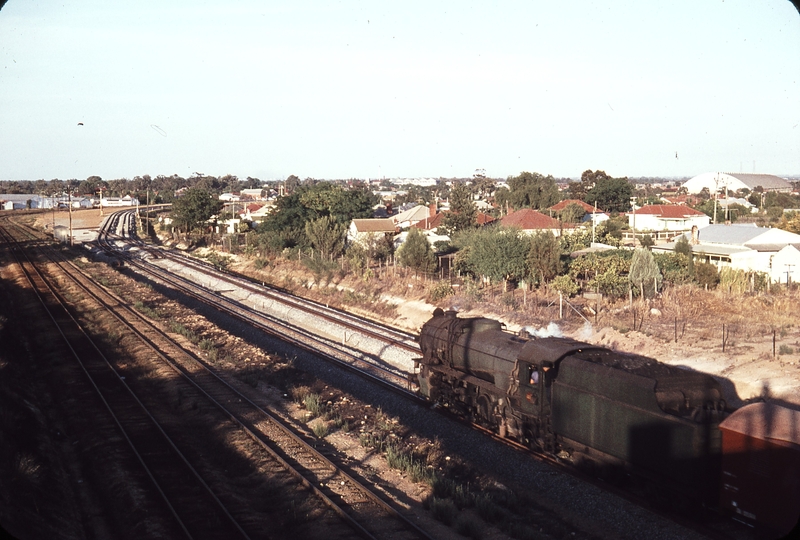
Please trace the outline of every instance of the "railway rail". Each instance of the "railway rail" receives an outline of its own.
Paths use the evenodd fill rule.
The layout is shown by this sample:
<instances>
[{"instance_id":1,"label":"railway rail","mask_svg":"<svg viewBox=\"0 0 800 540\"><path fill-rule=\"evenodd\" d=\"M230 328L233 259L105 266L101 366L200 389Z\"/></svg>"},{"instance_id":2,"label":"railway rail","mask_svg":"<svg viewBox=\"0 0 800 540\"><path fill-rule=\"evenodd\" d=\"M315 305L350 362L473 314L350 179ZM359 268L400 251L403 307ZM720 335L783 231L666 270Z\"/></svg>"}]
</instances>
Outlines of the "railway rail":
<instances>
[{"instance_id":1,"label":"railway rail","mask_svg":"<svg viewBox=\"0 0 800 540\"><path fill-rule=\"evenodd\" d=\"M100 245L110 254L122 257L125 265L144 275L193 299L213 306L217 309L258 329L299 347L325 356L376 380L388 381L393 388L415 397L417 389L414 376L412 358L421 352L412 335L380 325L362 318L259 285L240 277L223 274L212 266L188 257L149 247L136 239L128 240L132 227L133 212L120 212L110 217L104 224L99 239ZM159 257L174 260L231 287L241 289L255 307L233 298L222 292L201 286L196 281L172 272L146 261L152 251L156 251ZM401 360L405 360L406 369L397 368L396 363L383 358L392 354L392 349L402 351ZM326 324L332 324L338 329L320 334L320 328ZM303 325L294 322L301 318L307 319ZM367 348L364 344L364 340L371 340Z\"/></svg>"},{"instance_id":2,"label":"railway rail","mask_svg":"<svg viewBox=\"0 0 800 540\"><path fill-rule=\"evenodd\" d=\"M60 257L55 260L56 265L78 285L84 294L94 299L151 350L159 361L166 364L192 386L194 394L213 404L224 416L232 420L245 432L285 470L289 471L305 488L310 490L331 509L358 535L365 538L431 538L410 519L324 456L277 418L255 403L207 366L175 344L173 340L119 298L101 287L92 286L91 281L76 265ZM196 480L207 486L206 490L237 531L220 533L220 537L248 537L210 487L203 483L202 475L195 473ZM106 378L123 385L134 398L130 376L123 376L108 358L104 358ZM38 276L39 288L47 287L51 294L57 294L29 258L27 263L21 261L32 276ZM188 525L180 525L188 537L195 537ZM3 231L3 239L13 244L9 234ZM165 439L170 442L165 429L158 427ZM128 408L124 408L123 420L129 417ZM163 467L157 464L150 467L158 472ZM110 388L113 397L123 394ZM62 311L67 312L66 302L61 301ZM181 483L167 480L168 487ZM172 499L162 487L166 501ZM189 458L184 456L181 460L189 466ZM144 413L157 424L154 415ZM25 252L18 248L15 252L24 256ZM36 242L30 231L23 231ZM99 393L106 387L97 385ZM177 444L169 443L176 452ZM136 398L141 409L145 405ZM183 524L176 511L176 519ZM91 375L96 369L86 370ZM154 473L149 473L156 483ZM196 503L188 508L198 508ZM204 534L210 532L200 527ZM168 501L171 508L176 505ZM217 517L216 522L225 521Z\"/></svg>"}]
</instances>

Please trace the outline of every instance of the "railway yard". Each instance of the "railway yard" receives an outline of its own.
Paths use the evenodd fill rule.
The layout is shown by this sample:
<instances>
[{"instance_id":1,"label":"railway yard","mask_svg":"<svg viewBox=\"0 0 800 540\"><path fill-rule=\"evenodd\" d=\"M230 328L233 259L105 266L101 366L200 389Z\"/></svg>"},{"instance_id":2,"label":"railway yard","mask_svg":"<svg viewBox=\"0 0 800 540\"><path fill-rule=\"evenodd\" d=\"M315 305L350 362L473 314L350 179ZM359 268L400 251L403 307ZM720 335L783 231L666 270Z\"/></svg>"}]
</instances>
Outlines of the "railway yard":
<instances>
[{"instance_id":1,"label":"railway yard","mask_svg":"<svg viewBox=\"0 0 800 540\"><path fill-rule=\"evenodd\" d=\"M552 539L727 538L746 540L766 538L757 531L726 520L694 520L664 504L646 500L493 438L422 401L415 393L414 361L420 354L415 335L281 293L255 281L219 273L209 265L111 235L101 235L99 244L110 251L58 247L34 225L35 217L0 219L2 290L0 366L0 432L4 439L0 482L0 523L18 538L354 538L531 538ZM120 213L107 220L107 231L122 234L132 228L133 213Z\"/></svg>"}]
</instances>

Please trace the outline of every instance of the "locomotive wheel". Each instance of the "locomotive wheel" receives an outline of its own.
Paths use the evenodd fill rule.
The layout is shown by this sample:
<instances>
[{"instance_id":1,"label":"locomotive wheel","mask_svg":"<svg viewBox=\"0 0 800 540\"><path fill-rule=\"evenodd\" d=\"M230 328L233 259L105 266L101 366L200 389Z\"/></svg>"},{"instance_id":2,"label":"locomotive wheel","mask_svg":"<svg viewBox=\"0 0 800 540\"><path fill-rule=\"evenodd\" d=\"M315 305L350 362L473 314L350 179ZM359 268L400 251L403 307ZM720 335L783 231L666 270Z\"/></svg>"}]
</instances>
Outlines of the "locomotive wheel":
<instances>
[{"instance_id":1,"label":"locomotive wheel","mask_svg":"<svg viewBox=\"0 0 800 540\"><path fill-rule=\"evenodd\" d=\"M478 420L483 424L490 426L494 426L495 422L493 422L492 413L493 408L489 397L485 395L479 395L476 401L476 409Z\"/></svg>"}]
</instances>

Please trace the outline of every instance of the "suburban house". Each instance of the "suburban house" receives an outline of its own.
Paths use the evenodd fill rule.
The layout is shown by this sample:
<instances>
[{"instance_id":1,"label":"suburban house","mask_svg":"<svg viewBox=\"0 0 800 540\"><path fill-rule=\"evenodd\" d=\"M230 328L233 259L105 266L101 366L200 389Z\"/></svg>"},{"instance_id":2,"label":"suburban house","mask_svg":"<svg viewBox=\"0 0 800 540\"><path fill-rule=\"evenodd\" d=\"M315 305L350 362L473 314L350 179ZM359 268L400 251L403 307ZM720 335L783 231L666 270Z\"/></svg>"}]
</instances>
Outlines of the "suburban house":
<instances>
[{"instance_id":1,"label":"suburban house","mask_svg":"<svg viewBox=\"0 0 800 540\"><path fill-rule=\"evenodd\" d=\"M274 207L273 205L267 204L262 204L250 203L245 205L244 213L240 215L246 220L251 221L262 221L270 214Z\"/></svg>"},{"instance_id":2,"label":"suburban house","mask_svg":"<svg viewBox=\"0 0 800 540\"><path fill-rule=\"evenodd\" d=\"M573 204L580 206L585 212L582 222L592 222L596 225L609 219L609 215L600 209L597 209L593 206L585 202L578 199L565 199L554 205L548 209L554 213L559 213L569 206Z\"/></svg>"},{"instance_id":3,"label":"suburban house","mask_svg":"<svg viewBox=\"0 0 800 540\"><path fill-rule=\"evenodd\" d=\"M353 243L365 243L369 239L389 235L393 236L398 228L392 219L388 218L379 218L377 219L353 219L349 225L346 238L348 244Z\"/></svg>"},{"instance_id":4,"label":"suburban house","mask_svg":"<svg viewBox=\"0 0 800 540\"><path fill-rule=\"evenodd\" d=\"M800 280L800 235L779 229L758 227L754 224L716 224L681 235L689 239L694 259L713 264L719 269L726 267L739 270L761 272L768 274L772 282L777 283L795 282ZM665 252L674 251L676 242L652 247L653 252Z\"/></svg>"},{"instance_id":5,"label":"suburban house","mask_svg":"<svg viewBox=\"0 0 800 540\"><path fill-rule=\"evenodd\" d=\"M701 211L682 205L647 205L627 213L630 228L637 234L641 233L652 234L654 240L663 240L672 239L680 233L691 231L693 227L701 229L709 226L711 218Z\"/></svg>"},{"instance_id":6,"label":"suburban house","mask_svg":"<svg viewBox=\"0 0 800 540\"><path fill-rule=\"evenodd\" d=\"M432 203L430 206L416 205L389 218L396 224L398 228L405 229L425 219L435 216L437 211L436 204Z\"/></svg>"},{"instance_id":7,"label":"suburban house","mask_svg":"<svg viewBox=\"0 0 800 540\"><path fill-rule=\"evenodd\" d=\"M450 211L443 211L437 213L414 224L410 228L420 229L424 234L429 243L433 246L437 241L449 241L450 237L442 234L438 234L439 227L443 225L445 216ZM476 221L477 225L482 226L495 221L495 218L479 211L476 215ZM408 232L403 232L396 236L394 243L396 249L405 241ZM431 205L432 210L434 205Z\"/></svg>"},{"instance_id":8,"label":"suburban house","mask_svg":"<svg viewBox=\"0 0 800 540\"><path fill-rule=\"evenodd\" d=\"M498 220L500 225L504 227L511 227L519 229L525 234L531 235L540 232L550 232L557 237L565 233L570 233L574 231L576 227L574 224L566 224L535 210L528 208L524 208L506 215Z\"/></svg>"},{"instance_id":9,"label":"suburban house","mask_svg":"<svg viewBox=\"0 0 800 540\"><path fill-rule=\"evenodd\" d=\"M240 199L258 200L257 201L266 199L266 191L262 188L249 188L247 189L242 189L240 192Z\"/></svg>"}]
</instances>

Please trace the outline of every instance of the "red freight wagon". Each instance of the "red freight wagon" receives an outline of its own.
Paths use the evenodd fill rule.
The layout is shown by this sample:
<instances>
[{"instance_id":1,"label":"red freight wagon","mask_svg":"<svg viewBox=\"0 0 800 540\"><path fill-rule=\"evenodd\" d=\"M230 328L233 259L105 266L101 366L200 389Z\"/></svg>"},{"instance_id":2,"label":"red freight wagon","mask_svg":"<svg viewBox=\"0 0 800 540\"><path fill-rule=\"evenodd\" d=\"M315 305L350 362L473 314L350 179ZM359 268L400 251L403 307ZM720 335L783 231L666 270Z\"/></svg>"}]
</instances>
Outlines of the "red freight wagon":
<instances>
[{"instance_id":1,"label":"red freight wagon","mask_svg":"<svg viewBox=\"0 0 800 540\"><path fill-rule=\"evenodd\" d=\"M754 403L741 408L720 423L719 427L722 433L722 450L721 509L744 521L757 524L775 533L777 537L788 534L797 523L800 516L800 411L769 403Z\"/></svg>"}]
</instances>

